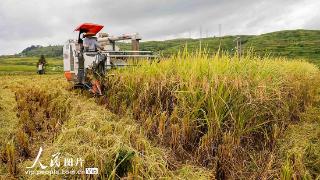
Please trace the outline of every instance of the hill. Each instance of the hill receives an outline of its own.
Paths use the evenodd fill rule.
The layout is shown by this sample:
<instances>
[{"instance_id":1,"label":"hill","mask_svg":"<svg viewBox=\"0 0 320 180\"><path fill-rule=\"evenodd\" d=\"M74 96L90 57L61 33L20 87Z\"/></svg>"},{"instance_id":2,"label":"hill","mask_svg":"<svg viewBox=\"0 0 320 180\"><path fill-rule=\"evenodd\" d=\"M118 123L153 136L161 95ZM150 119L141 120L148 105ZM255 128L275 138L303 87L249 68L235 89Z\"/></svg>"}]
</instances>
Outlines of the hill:
<instances>
[{"instance_id":1,"label":"hill","mask_svg":"<svg viewBox=\"0 0 320 180\"><path fill-rule=\"evenodd\" d=\"M30 45L32 46L28 47L22 51L19 55L22 56L28 56L28 57L44 55L47 57L62 57L62 53L63 53L61 45L48 46L44 47L39 45Z\"/></svg>"},{"instance_id":2,"label":"hill","mask_svg":"<svg viewBox=\"0 0 320 180\"><path fill-rule=\"evenodd\" d=\"M231 36L217 37L201 38L201 46L206 48L211 53L216 52L219 48L224 51L231 53L235 52L235 37L241 37L242 44L244 52L245 52L252 48L254 52L260 55L264 55L267 54L273 56L277 56L293 58L305 58L320 65L320 30L287 30L258 35L247 35ZM166 56L177 53L179 50L183 50L187 44L188 51L193 52L200 48L200 39L190 39L186 38L184 39L177 39L161 41L151 41L141 42L140 48L141 50L154 51ZM43 54L49 57L54 57L58 56L62 57L62 46L50 46L46 47L38 46L32 46L22 51L19 55L32 56L39 56ZM123 49L130 49L130 44L126 43L117 43Z\"/></svg>"},{"instance_id":3,"label":"hill","mask_svg":"<svg viewBox=\"0 0 320 180\"><path fill-rule=\"evenodd\" d=\"M312 61L320 61L320 48L318 45L320 42L320 31L316 30L287 30L258 35L244 35L217 37L213 37L198 39L178 39L162 41L149 41L141 43L141 50L152 50L158 52L160 52L164 55L169 55L175 53L184 49L187 44L188 51L194 51L200 48L200 39L201 41L201 46L206 48L210 53L215 52L220 48L222 50L230 53L234 53L236 44L235 40L237 37L241 37L242 44L244 53L245 52L252 48L256 54L263 55L267 54L273 56L280 56L292 58L304 58L308 59ZM125 49L129 49L128 44L119 44Z\"/></svg>"}]
</instances>

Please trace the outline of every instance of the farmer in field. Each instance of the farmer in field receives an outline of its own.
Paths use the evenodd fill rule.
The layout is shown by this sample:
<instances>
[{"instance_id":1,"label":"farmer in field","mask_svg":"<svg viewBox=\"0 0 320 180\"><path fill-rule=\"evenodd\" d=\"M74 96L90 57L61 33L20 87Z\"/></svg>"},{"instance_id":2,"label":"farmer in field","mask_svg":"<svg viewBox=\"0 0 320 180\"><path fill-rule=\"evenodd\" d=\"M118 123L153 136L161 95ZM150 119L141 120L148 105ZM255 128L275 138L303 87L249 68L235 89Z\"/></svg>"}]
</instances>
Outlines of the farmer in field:
<instances>
[{"instance_id":1,"label":"farmer in field","mask_svg":"<svg viewBox=\"0 0 320 180\"><path fill-rule=\"evenodd\" d=\"M43 69L45 69L46 61L44 55L41 55L40 59L38 60L37 67L38 68L37 71L38 74L45 74L45 70Z\"/></svg>"}]
</instances>

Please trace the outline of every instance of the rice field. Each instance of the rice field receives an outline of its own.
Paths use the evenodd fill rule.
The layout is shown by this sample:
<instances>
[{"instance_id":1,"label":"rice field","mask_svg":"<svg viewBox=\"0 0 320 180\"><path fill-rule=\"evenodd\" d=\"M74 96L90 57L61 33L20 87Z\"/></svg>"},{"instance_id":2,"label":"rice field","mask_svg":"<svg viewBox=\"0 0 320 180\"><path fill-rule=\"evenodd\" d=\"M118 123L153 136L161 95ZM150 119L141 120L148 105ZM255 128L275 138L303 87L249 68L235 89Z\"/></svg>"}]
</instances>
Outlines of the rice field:
<instances>
[{"instance_id":1,"label":"rice field","mask_svg":"<svg viewBox=\"0 0 320 180\"><path fill-rule=\"evenodd\" d=\"M7 73L23 73L30 72L28 73L36 72L37 70L36 64L37 64L39 57L19 57L11 58L0 57L0 73L4 74ZM63 70L62 60L59 58L46 58L47 62L47 66L46 68L47 72L53 73L58 72L62 72Z\"/></svg>"},{"instance_id":2,"label":"rice field","mask_svg":"<svg viewBox=\"0 0 320 180\"><path fill-rule=\"evenodd\" d=\"M220 54L213 56L207 56L201 53L191 56L187 52L154 63L142 62L138 66L112 70L103 81L104 89L104 96L95 98L80 90L73 90L61 74L41 75L1 75L0 84L0 137L2 141L0 148L0 178L12 178L35 179L43 178L108 179L246 179L314 179L319 178L320 147L319 134L320 121L319 100L319 70L315 65L302 61L291 61L279 58L259 57L248 55L240 60L235 56ZM40 146L44 149L40 161L49 163L55 153L75 158L80 157L84 159L83 171L85 167L99 167L99 175L30 175L25 173L37 155Z\"/></svg>"}]
</instances>

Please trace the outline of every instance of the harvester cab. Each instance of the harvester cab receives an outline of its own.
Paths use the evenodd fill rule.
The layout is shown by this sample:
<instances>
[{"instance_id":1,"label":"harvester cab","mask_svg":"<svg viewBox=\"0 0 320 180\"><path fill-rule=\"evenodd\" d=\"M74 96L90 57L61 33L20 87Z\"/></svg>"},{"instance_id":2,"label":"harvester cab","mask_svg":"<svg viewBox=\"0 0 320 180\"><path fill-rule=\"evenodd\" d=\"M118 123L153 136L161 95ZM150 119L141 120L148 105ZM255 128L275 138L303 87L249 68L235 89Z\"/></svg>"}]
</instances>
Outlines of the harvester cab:
<instances>
[{"instance_id":1,"label":"harvester cab","mask_svg":"<svg viewBox=\"0 0 320 180\"><path fill-rule=\"evenodd\" d=\"M139 59L152 59L156 57L151 51L139 51L139 42L141 39L140 35L136 33L131 35L110 36L106 33L101 33L97 34L104 26L97 24L87 23L83 23L74 30L79 32L77 40L68 40L65 44L63 48L64 68L64 73L67 80L73 82L76 87L81 87L90 88L90 82L87 82L88 73L93 73L97 77L103 78L107 72L109 70L115 67L120 67L129 66L129 59L133 59L134 62ZM100 48L96 48L93 50L89 50L84 47L84 39L89 33L91 38L95 39L95 43ZM117 46L116 42L122 40L131 40L131 50L123 51Z\"/></svg>"}]
</instances>

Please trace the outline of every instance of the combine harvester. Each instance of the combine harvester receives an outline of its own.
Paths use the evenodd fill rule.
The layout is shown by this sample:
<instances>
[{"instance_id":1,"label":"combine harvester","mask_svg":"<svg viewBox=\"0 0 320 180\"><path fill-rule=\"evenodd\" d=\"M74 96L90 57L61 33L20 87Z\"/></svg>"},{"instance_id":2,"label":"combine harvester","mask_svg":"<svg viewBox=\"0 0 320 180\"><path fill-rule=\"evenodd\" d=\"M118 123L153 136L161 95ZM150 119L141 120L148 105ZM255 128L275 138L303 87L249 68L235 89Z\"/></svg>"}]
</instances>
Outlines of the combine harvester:
<instances>
[{"instance_id":1,"label":"combine harvester","mask_svg":"<svg viewBox=\"0 0 320 180\"><path fill-rule=\"evenodd\" d=\"M87 77L88 73L91 72L98 76L102 78L105 76L106 72L114 67L125 66L129 66L129 60L133 59L134 63L136 59L152 59L156 57L152 51L139 51L139 42L142 38L137 33L132 35L110 36L106 33L99 33L97 38L95 36L104 26L97 24L88 23L84 23L77 27L74 31L79 31L79 35L77 40L68 40L63 48L64 68L64 73L67 80L73 83L75 87L90 89L92 88L92 83L88 82ZM90 34L90 38L95 40L97 44L101 49L96 48L93 50L89 50L83 47L84 37L88 36ZM130 51L121 51L119 47L115 43L122 40L131 40L132 50Z\"/></svg>"}]
</instances>

